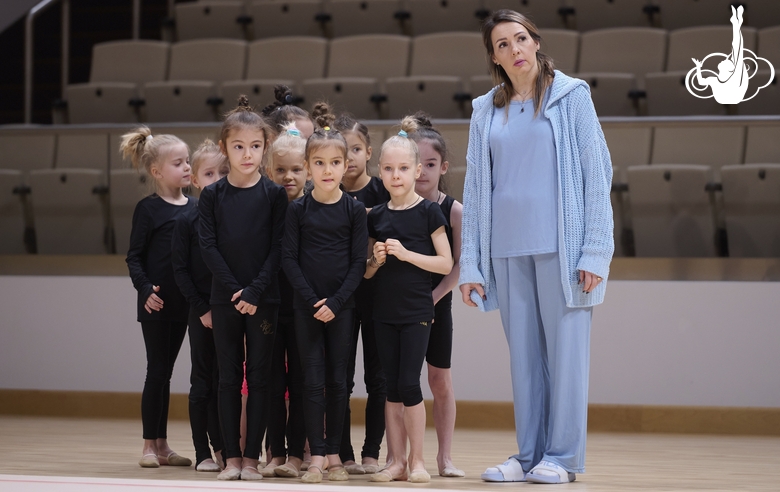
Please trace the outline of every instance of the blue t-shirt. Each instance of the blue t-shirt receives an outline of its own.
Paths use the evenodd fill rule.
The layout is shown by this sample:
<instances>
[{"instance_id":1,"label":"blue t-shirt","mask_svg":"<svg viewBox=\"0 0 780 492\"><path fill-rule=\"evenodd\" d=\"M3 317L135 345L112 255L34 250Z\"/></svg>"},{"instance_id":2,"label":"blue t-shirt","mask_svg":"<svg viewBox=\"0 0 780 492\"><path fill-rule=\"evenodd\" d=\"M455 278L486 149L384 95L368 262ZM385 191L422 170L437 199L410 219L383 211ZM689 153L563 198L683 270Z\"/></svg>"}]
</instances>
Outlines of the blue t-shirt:
<instances>
[{"instance_id":1,"label":"blue t-shirt","mask_svg":"<svg viewBox=\"0 0 780 492\"><path fill-rule=\"evenodd\" d=\"M492 223L491 254L492 258L504 258L557 252L558 248L558 188L556 151L553 130L550 120L541 111L535 119L532 99L523 103L515 100L510 103L508 120L506 114L506 108L494 108L490 134L490 147L492 163ZM551 91L548 87L542 105L544 109Z\"/></svg>"}]
</instances>

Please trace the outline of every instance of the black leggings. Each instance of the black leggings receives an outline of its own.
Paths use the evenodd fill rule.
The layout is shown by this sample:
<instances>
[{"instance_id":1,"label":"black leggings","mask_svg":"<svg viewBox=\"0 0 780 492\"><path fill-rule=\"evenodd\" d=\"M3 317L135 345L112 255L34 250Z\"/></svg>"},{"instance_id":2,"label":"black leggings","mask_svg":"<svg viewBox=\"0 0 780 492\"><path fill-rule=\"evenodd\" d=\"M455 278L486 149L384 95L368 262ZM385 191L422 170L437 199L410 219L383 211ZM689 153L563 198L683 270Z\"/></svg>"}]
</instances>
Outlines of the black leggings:
<instances>
[{"instance_id":1,"label":"black leggings","mask_svg":"<svg viewBox=\"0 0 780 492\"><path fill-rule=\"evenodd\" d=\"M352 309L342 309L331 322L326 324L313 318L314 310L295 310L295 328L303 372L305 426L311 453L316 456L338 454L341 440L344 421L344 413L347 402L346 368L350 350L352 326L354 313ZM323 424L326 418L327 437Z\"/></svg>"},{"instance_id":2,"label":"black leggings","mask_svg":"<svg viewBox=\"0 0 780 492\"><path fill-rule=\"evenodd\" d=\"M233 305L212 305L213 330L219 368L219 413L226 459L241 457L240 443L241 391L244 375L243 363L246 359L246 376L249 393L246 408L247 428L246 445L243 456L247 458L258 459L261 452L263 434L265 430L267 414L265 401L267 396L274 335L276 329L278 306L261 303L254 315L240 314Z\"/></svg>"},{"instance_id":3,"label":"black leggings","mask_svg":"<svg viewBox=\"0 0 780 492\"><path fill-rule=\"evenodd\" d=\"M167 426L170 395L170 382L175 362L184 339L187 327L186 322L157 321L141 321L147 359L147 372L142 396L141 409L143 428L143 440L167 439Z\"/></svg>"},{"instance_id":4,"label":"black leggings","mask_svg":"<svg viewBox=\"0 0 780 492\"><path fill-rule=\"evenodd\" d=\"M425 358L430 332L430 321L406 324L389 324L376 321L375 325L379 353L387 381L387 401L392 402L401 402L407 407L417 405L423 401L423 397L420 382L421 370Z\"/></svg>"},{"instance_id":5,"label":"black leggings","mask_svg":"<svg viewBox=\"0 0 780 492\"><path fill-rule=\"evenodd\" d=\"M191 386L189 396L189 413L193 442L196 454L196 464L213 457L209 446L209 438L214 451L221 451L223 447L222 438L218 416L218 400L217 396L219 377L214 340L213 330L204 326L196 312L190 308L189 319L189 333L192 366L190 380Z\"/></svg>"},{"instance_id":6,"label":"black leggings","mask_svg":"<svg viewBox=\"0 0 780 492\"><path fill-rule=\"evenodd\" d=\"M292 317L279 317L273 351L269 398L268 403L269 411L267 437L267 443L274 458L290 456L303 459L304 446L306 437L304 425L303 402L303 378L299 353L295 334L294 321ZM287 408L285 404L285 391L289 391L289 418ZM286 436L288 449L284 446Z\"/></svg>"},{"instance_id":7,"label":"black leggings","mask_svg":"<svg viewBox=\"0 0 780 492\"><path fill-rule=\"evenodd\" d=\"M355 316L352 335L351 350L347 372L348 395L351 395L355 384L357 346L359 335L362 340L364 369L364 381L368 395L365 412L365 439L361 454L362 458L370 458L379 459L380 449L385 430L385 405L387 394L386 380L378 354L373 317L373 284L364 280L356 296L356 303ZM348 400L345 415L340 452L340 458L343 462L356 460L351 441L351 412Z\"/></svg>"},{"instance_id":8,"label":"black leggings","mask_svg":"<svg viewBox=\"0 0 780 492\"><path fill-rule=\"evenodd\" d=\"M426 356L427 363L436 368L447 369L451 368L451 362L453 339L452 296L444 296L435 307L435 315L434 322L431 327L429 341Z\"/></svg>"}]
</instances>

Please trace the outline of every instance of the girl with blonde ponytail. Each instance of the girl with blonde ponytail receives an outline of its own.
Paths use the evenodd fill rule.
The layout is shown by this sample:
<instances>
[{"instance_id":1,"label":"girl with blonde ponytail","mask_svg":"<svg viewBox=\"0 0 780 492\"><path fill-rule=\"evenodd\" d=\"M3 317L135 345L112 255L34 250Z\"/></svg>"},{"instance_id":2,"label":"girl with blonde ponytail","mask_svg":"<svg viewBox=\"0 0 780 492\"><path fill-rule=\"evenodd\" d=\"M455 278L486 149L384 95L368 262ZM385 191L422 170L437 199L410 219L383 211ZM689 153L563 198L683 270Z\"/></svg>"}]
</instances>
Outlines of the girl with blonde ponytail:
<instances>
[{"instance_id":1,"label":"girl with blonde ponytail","mask_svg":"<svg viewBox=\"0 0 780 492\"><path fill-rule=\"evenodd\" d=\"M389 452L392 460L384 470L372 475L371 480L377 482L409 479L413 483L427 483L430 479L423 458L423 443L426 418L419 376L425 358L435 307L431 293L432 274L448 275L453 267L452 255L445 230L446 220L439 205L418 195L415 190L415 180L420 176L422 167L418 145L408 136L419 128L415 118L407 117L402 122L400 132L383 143L379 159L379 170L383 183L390 195L390 201L373 207L368 216L369 248L374 252L366 264L366 278L377 277L374 297L374 319L379 355L387 381L386 423ZM410 455L404 457L407 435L410 443Z\"/></svg>"},{"instance_id":2,"label":"girl with blonde ponytail","mask_svg":"<svg viewBox=\"0 0 780 492\"><path fill-rule=\"evenodd\" d=\"M167 440L167 426L170 383L174 365L186 332L189 307L175 280L171 252L172 239L176 220L196 206L195 200L182 192L191 183L191 168L189 162L189 147L174 135L152 135L150 128L142 127L123 136L120 149L124 157L130 159L134 168L147 174L155 192L139 201L134 211L127 261L131 279L138 293L138 320L141 324L147 353L147 371L141 406L144 444L142 457L139 463L141 467L157 468L161 465L190 466L191 460L178 455L169 446Z\"/></svg>"}]
</instances>

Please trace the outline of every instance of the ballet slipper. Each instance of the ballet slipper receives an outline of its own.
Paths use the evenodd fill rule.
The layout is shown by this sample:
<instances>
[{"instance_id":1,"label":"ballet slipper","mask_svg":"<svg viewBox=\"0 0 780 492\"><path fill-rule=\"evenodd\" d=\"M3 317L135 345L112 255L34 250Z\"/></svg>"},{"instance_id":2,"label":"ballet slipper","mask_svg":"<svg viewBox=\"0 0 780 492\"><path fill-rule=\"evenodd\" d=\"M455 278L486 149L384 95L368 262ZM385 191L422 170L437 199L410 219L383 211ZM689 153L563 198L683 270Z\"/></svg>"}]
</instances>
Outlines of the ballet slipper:
<instances>
[{"instance_id":1,"label":"ballet slipper","mask_svg":"<svg viewBox=\"0 0 780 492\"><path fill-rule=\"evenodd\" d=\"M192 462L189 458L183 457L172 451L166 456L158 455L158 459L161 465L176 466L191 466Z\"/></svg>"},{"instance_id":2,"label":"ballet slipper","mask_svg":"<svg viewBox=\"0 0 780 492\"><path fill-rule=\"evenodd\" d=\"M275 477L275 470L279 465L273 464L275 463L271 463L266 466L260 470L260 474L264 477Z\"/></svg>"},{"instance_id":3,"label":"ballet slipper","mask_svg":"<svg viewBox=\"0 0 780 492\"><path fill-rule=\"evenodd\" d=\"M150 454L144 454L138 463L141 467L146 468L159 468L160 464L159 460L156 454L152 453Z\"/></svg>"},{"instance_id":4,"label":"ballet slipper","mask_svg":"<svg viewBox=\"0 0 780 492\"><path fill-rule=\"evenodd\" d=\"M364 466L356 463L352 463L354 464L346 465L344 467L349 475L361 475L366 474L366 470L365 470Z\"/></svg>"},{"instance_id":5,"label":"ballet slipper","mask_svg":"<svg viewBox=\"0 0 780 492\"><path fill-rule=\"evenodd\" d=\"M220 472L221 468L218 464L211 459L206 459L196 465L196 471L201 472Z\"/></svg>"},{"instance_id":6,"label":"ballet slipper","mask_svg":"<svg viewBox=\"0 0 780 492\"><path fill-rule=\"evenodd\" d=\"M248 466L244 466L240 473L240 479L243 481L253 481L262 480L263 476L256 467Z\"/></svg>"},{"instance_id":7,"label":"ballet slipper","mask_svg":"<svg viewBox=\"0 0 780 492\"><path fill-rule=\"evenodd\" d=\"M380 471L380 466L377 464L363 464L362 466L364 470L365 474L372 475Z\"/></svg>"},{"instance_id":8,"label":"ballet slipper","mask_svg":"<svg viewBox=\"0 0 780 492\"><path fill-rule=\"evenodd\" d=\"M465 473L463 470L459 469L454 466L450 464L444 467L444 469L439 472L440 477L453 478L460 478L465 477Z\"/></svg>"},{"instance_id":9,"label":"ballet slipper","mask_svg":"<svg viewBox=\"0 0 780 492\"><path fill-rule=\"evenodd\" d=\"M315 465L309 465L309 466L306 472L301 478L301 483L321 483L323 478L323 470L319 467Z\"/></svg>"},{"instance_id":10,"label":"ballet slipper","mask_svg":"<svg viewBox=\"0 0 780 492\"><path fill-rule=\"evenodd\" d=\"M280 477L293 478L297 478L299 475L299 471L290 463L288 462L284 464L276 467L274 469L275 476Z\"/></svg>"},{"instance_id":11,"label":"ballet slipper","mask_svg":"<svg viewBox=\"0 0 780 492\"><path fill-rule=\"evenodd\" d=\"M241 476L242 470L236 467L228 466L217 476L217 480L224 481L229 481L238 480Z\"/></svg>"},{"instance_id":12,"label":"ballet slipper","mask_svg":"<svg viewBox=\"0 0 780 492\"><path fill-rule=\"evenodd\" d=\"M331 467L328 472L328 481L349 481L349 474L345 467L340 465L336 465L335 467Z\"/></svg>"},{"instance_id":13,"label":"ballet slipper","mask_svg":"<svg viewBox=\"0 0 780 492\"><path fill-rule=\"evenodd\" d=\"M429 473L424 469L422 470L418 470L412 471L409 475L408 481L412 483L429 483L431 478Z\"/></svg>"},{"instance_id":14,"label":"ballet slipper","mask_svg":"<svg viewBox=\"0 0 780 492\"><path fill-rule=\"evenodd\" d=\"M393 475L389 468L385 468L371 476L369 481L374 482L385 483L395 481L406 481L407 477L406 470L402 473L400 475L394 476Z\"/></svg>"}]
</instances>

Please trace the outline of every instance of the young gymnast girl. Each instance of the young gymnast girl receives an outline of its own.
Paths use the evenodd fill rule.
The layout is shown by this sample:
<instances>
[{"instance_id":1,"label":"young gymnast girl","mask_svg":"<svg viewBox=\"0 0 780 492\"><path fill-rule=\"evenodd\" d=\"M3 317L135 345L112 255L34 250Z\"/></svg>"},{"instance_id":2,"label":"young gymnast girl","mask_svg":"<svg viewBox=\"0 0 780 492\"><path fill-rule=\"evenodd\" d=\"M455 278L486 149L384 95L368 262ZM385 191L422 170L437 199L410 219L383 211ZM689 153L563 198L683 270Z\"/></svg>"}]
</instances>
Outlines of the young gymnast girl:
<instances>
[{"instance_id":1,"label":"young gymnast girl","mask_svg":"<svg viewBox=\"0 0 780 492\"><path fill-rule=\"evenodd\" d=\"M415 483L426 483L431 479L425 468L422 452L426 418L420 382L420 375L427 348L434 311L431 274L448 275L453 267L452 256L445 229L447 222L439 205L418 195L415 190L415 180L420 177L422 167L418 147L407 135L418 128L416 120L408 117L403 120L399 134L388 139L382 146L379 162L380 176L391 197L389 202L375 206L368 215L368 226L373 255L367 262L366 278L377 276L374 307L374 319L380 359L387 379L387 398L386 413L388 446L393 457L388 467L372 476L370 480L384 482L407 479L407 463L409 468L408 479ZM410 443L410 455L406 461L406 435Z\"/></svg>"},{"instance_id":2,"label":"young gymnast girl","mask_svg":"<svg viewBox=\"0 0 780 492\"><path fill-rule=\"evenodd\" d=\"M428 382L434 397L433 412L438 441L437 463L439 475L445 477L464 477L465 473L452 464L451 450L456 414L456 408L451 373L451 362L453 335L452 300L452 289L456 287L458 282L462 216L462 205L452 197L445 194L442 179L448 170L447 151L446 143L440 132L433 127L427 114L421 112L414 115L419 128L408 136L418 144L422 166L422 171L415 185L416 192L422 197L439 204L447 222L446 231L453 255L454 264L450 273L445 276L438 274L432 275L433 299L435 306L435 314L431 330L426 357L428 365Z\"/></svg>"},{"instance_id":3,"label":"young gymnast girl","mask_svg":"<svg viewBox=\"0 0 780 492\"><path fill-rule=\"evenodd\" d=\"M284 189L258 173L265 155L272 130L262 117L250 109L246 97L242 96L237 107L227 115L222 127L219 145L231 164L227 177L205 188L200 196L200 243L203 257L213 276L211 299L215 343L219 368L219 410L225 450L226 468L217 477L222 480L260 480L262 476L257 468L266 421L265 400L280 298L278 281L287 197ZM245 361L248 388L246 445L242 455L239 443L243 365Z\"/></svg>"},{"instance_id":4,"label":"young gymnast girl","mask_svg":"<svg viewBox=\"0 0 780 492\"><path fill-rule=\"evenodd\" d=\"M179 288L189 302L189 335L191 351L191 368L189 402L189 413L193 442L196 454L196 470L203 472L219 472L224 464L222 453L223 447L217 407L218 373L212 325L210 297L213 276L204 262L200 251L198 230L199 214L196 206L178 217L173 235L172 258L175 278ZM229 170L229 164L217 145L207 138L192 155L192 185L198 189L202 189L227 175ZM216 463L212 458L209 440L214 451Z\"/></svg>"},{"instance_id":5,"label":"young gymnast girl","mask_svg":"<svg viewBox=\"0 0 780 492\"><path fill-rule=\"evenodd\" d=\"M296 128L301 134L304 139L308 139L314 131L314 122L310 114L305 110L294 105L295 99L290 88L284 85L276 85L274 88L275 102L263 108L262 114L273 127L277 134L281 134L286 126L290 123L294 123Z\"/></svg>"},{"instance_id":6,"label":"young gymnast girl","mask_svg":"<svg viewBox=\"0 0 780 492\"><path fill-rule=\"evenodd\" d=\"M305 165L313 183L313 191L292 202L287 213L283 252L283 266L295 292L295 329L304 375L306 433L309 439L312 461L301 481L308 483L322 482L326 459L328 463L328 479L332 481L348 481L348 473L340 460L339 453L347 396L346 372L351 343L354 303L353 295L364 275L368 241L365 210L362 204L340 190L340 184L346 168L347 154L346 142L339 132L330 128L334 119L325 103L316 104L313 114L320 128L306 142Z\"/></svg>"},{"instance_id":7,"label":"young gymnast girl","mask_svg":"<svg viewBox=\"0 0 780 492\"><path fill-rule=\"evenodd\" d=\"M301 363L294 328L293 289L283 270L279 271L279 281L281 300L273 353L269 396L268 400L269 410L267 441L272 458L261 472L265 476L298 477L304 455L305 436L302 393L303 388ZM304 165L306 141L294 123L289 123L271 145L265 174L277 184L284 187L289 202L302 197L307 175ZM289 392L289 417L285 399L285 391ZM288 441L285 449L285 436Z\"/></svg>"},{"instance_id":8,"label":"young gymnast girl","mask_svg":"<svg viewBox=\"0 0 780 492\"><path fill-rule=\"evenodd\" d=\"M189 162L189 150L186 144L173 135L152 135L148 128L142 127L122 136L120 150L125 158L130 158L135 169L144 171L150 177L156 192L142 199L135 208L127 259L130 276L138 293L138 320L141 324L147 354L147 371L141 405L144 445L140 466L154 468L161 465L190 466L192 461L175 453L169 446L167 440L167 427L171 374L187 328L188 305L175 282L171 256L171 245L175 222L179 216L196 206L193 198L184 195L183 188L190 185L191 170Z\"/></svg>"},{"instance_id":9,"label":"young gymnast girl","mask_svg":"<svg viewBox=\"0 0 780 492\"><path fill-rule=\"evenodd\" d=\"M375 280L364 278L355 294L355 318L352 335L352 343L347 375L348 392L350 396L354 387L355 371L358 338L362 330L364 373L364 380L368 396L365 411L365 438L361 454L361 463L357 465L351 441L351 414L348 400L345 416L340 453L341 459L350 474L373 474L379 470L380 445L384 437L385 427L385 407L387 392L385 377L379 360L373 322L373 292ZM349 114L341 114L332 125L345 137L348 148L347 168L342 181L342 190L359 201L369 210L376 205L387 202L391 197L379 178L370 176L367 170L367 165L372 155L372 150L368 128Z\"/></svg>"}]
</instances>

